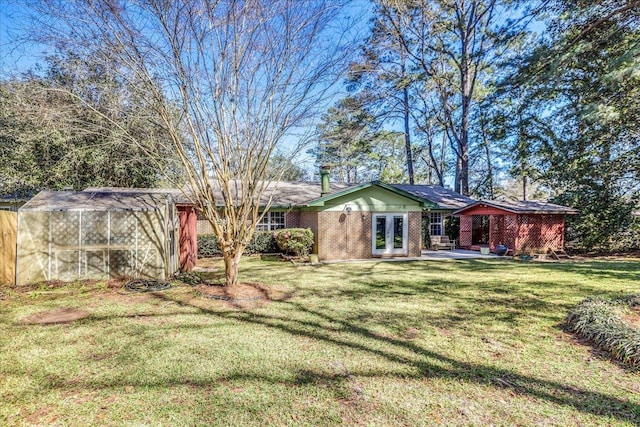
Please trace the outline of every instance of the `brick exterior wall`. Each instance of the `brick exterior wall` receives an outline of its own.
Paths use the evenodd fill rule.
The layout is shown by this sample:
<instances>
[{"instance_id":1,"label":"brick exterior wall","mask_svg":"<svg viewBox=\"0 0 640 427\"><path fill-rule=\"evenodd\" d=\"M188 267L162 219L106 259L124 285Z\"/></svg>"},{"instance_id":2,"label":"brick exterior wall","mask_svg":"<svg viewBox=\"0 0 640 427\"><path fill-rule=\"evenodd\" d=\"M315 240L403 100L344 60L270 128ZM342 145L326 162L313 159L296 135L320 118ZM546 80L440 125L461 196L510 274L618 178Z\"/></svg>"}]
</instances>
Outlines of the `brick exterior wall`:
<instances>
[{"instance_id":1,"label":"brick exterior wall","mask_svg":"<svg viewBox=\"0 0 640 427\"><path fill-rule=\"evenodd\" d=\"M408 254L409 257L417 257L421 256L422 246L422 212L408 212L408 240L407 244Z\"/></svg>"},{"instance_id":2,"label":"brick exterior wall","mask_svg":"<svg viewBox=\"0 0 640 427\"><path fill-rule=\"evenodd\" d=\"M320 260L366 259L372 257L372 217L371 212L362 212L354 211L348 214L344 212L325 211L318 213L317 251Z\"/></svg>"},{"instance_id":3,"label":"brick exterior wall","mask_svg":"<svg viewBox=\"0 0 640 427\"><path fill-rule=\"evenodd\" d=\"M372 224L373 212L352 211L351 213L326 211L317 213L317 220L318 232L314 234L316 238L316 250L320 260L368 259L373 257L372 250ZM422 248L422 212L408 212L408 230L407 255L411 257L420 257Z\"/></svg>"},{"instance_id":4,"label":"brick exterior wall","mask_svg":"<svg viewBox=\"0 0 640 427\"><path fill-rule=\"evenodd\" d=\"M348 214L340 211L310 212L291 211L285 214L285 223L287 228L310 228L314 234L314 245L313 252L318 254L320 260L367 259L372 257L372 212L353 211ZM408 236L407 249L409 257L420 257L422 248L422 212L408 212ZM208 234L213 232L208 221L198 220L197 224L198 234Z\"/></svg>"},{"instance_id":5,"label":"brick exterior wall","mask_svg":"<svg viewBox=\"0 0 640 427\"><path fill-rule=\"evenodd\" d=\"M209 234L213 234L213 228L209 222L208 220L201 219L197 219L197 235Z\"/></svg>"},{"instance_id":6,"label":"brick exterior wall","mask_svg":"<svg viewBox=\"0 0 640 427\"><path fill-rule=\"evenodd\" d=\"M285 227L288 228L299 228L300 226L300 214L302 214L298 211L289 211L285 213Z\"/></svg>"},{"instance_id":7,"label":"brick exterior wall","mask_svg":"<svg viewBox=\"0 0 640 427\"><path fill-rule=\"evenodd\" d=\"M318 212L299 212L299 228L310 228L314 235L314 247L313 245L312 253L318 254Z\"/></svg>"}]
</instances>

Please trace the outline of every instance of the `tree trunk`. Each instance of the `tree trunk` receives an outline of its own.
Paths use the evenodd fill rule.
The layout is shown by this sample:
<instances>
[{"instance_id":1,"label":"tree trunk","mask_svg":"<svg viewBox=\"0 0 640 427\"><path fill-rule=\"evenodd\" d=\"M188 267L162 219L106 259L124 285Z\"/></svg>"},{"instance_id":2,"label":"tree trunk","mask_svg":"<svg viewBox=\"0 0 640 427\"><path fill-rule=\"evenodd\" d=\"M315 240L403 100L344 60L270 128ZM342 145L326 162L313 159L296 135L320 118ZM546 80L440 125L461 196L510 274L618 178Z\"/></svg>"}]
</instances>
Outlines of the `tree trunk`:
<instances>
[{"instance_id":1,"label":"tree trunk","mask_svg":"<svg viewBox=\"0 0 640 427\"><path fill-rule=\"evenodd\" d=\"M406 86L403 90L404 123L405 143L406 158L407 168L409 180L409 184L414 185L415 182L414 173L413 157L412 152L410 135L409 118L410 113L409 108L408 92L408 88Z\"/></svg>"},{"instance_id":2,"label":"tree trunk","mask_svg":"<svg viewBox=\"0 0 640 427\"><path fill-rule=\"evenodd\" d=\"M403 110L404 122L405 146L407 170L410 185L414 185L415 181L414 176L413 153L412 153L410 133L410 112L408 88L405 82L403 89ZM403 79L406 79L406 70L404 60L404 56L403 54L401 69Z\"/></svg>"},{"instance_id":3,"label":"tree trunk","mask_svg":"<svg viewBox=\"0 0 640 427\"><path fill-rule=\"evenodd\" d=\"M225 280L224 287L235 287L238 283L238 269L242 253L242 249L233 253L230 253L223 251L223 256L225 268Z\"/></svg>"},{"instance_id":4,"label":"tree trunk","mask_svg":"<svg viewBox=\"0 0 640 427\"><path fill-rule=\"evenodd\" d=\"M483 144L484 145L487 165L487 180L489 184L489 198L492 199L494 198L494 184L493 169L491 159L491 153L489 145L489 142L486 130L486 123L483 115L483 111L481 111L480 125Z\"/></svg>"},{"instance_id":5,"label":"tree trunk","mask_svg":"<svg viewBox=\"0 0 640 427\"><path fill-rule=\"evenodd\" d=\"M444 188L444 177L446 165L447 141L447 136L445 131L442 135L441 152L440 163L440 167L438 175L439 181L439 185Z\"/></svg>"}]
</instances>

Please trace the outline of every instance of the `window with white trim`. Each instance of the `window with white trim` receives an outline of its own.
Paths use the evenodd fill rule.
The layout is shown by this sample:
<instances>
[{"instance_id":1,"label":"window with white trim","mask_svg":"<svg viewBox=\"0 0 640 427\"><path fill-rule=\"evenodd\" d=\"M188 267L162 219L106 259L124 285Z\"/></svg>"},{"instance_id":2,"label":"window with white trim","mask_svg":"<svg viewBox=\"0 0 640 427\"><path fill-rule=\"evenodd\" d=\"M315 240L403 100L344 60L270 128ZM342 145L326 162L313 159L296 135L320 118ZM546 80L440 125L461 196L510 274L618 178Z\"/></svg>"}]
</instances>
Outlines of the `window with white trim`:
<instances>
[{"instance_id":1,"label":"window with white trim","mask_svg":"<svg viewBox=\"0 0 640 427\"><path fill-rule=\"evenodd\" d=\"M432 212L431 214L430 212L430 235L435 236L442 236L442 213L438 212L436 213Z\"/></svg>"},{"instance_id":2,"label":"window with white trim","mask_svg":"<svg viewBox=\"0 0 640 427\"><path fill-rule=\"evenodd\" d=\"M268 231L281 229L285 228L285 212L267 212L260 221L257 226L257 231Z\"/></svg>"}]
</instances>

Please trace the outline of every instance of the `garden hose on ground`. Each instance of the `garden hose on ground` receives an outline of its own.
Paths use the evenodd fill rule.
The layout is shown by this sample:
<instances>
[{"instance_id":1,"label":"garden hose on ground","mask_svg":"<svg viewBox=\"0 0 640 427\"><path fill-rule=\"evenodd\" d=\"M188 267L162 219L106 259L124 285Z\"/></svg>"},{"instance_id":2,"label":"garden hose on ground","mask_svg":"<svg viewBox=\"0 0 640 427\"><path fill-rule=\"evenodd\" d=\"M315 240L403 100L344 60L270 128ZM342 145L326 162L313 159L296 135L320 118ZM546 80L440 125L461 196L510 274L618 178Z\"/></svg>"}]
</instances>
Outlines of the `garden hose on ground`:
<instances>
[{"instance_id":1,"label":"garden hose on ground","mask_svg":"<svg viewBox=\"0 0 640 427\"><path fill-rule=\"evenodd\" d=\"M165 290L170 288L171 286L170 282L165 281L150 279L135 279L127 282L124 286L126 290L136 292L152 292Z\"/></svg>"}]
</instances>

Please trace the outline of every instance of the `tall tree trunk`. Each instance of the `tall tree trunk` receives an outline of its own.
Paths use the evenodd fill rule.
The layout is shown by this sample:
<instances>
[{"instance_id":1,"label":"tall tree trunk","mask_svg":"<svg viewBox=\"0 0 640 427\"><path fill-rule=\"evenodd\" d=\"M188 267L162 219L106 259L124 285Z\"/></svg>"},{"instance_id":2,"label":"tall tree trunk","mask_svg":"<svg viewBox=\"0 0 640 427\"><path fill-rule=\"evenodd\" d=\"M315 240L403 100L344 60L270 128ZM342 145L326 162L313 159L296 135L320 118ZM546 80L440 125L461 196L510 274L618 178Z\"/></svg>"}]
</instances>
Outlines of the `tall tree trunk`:
<instances>
[{"instance_id":1,"label":"tall tree trunk","mask_svg":"<svg viewBox=\"0 0 640 427\"><path fill-rule=\"evenodd\" d=\"M447 149L446 151L447 143L447 137L446 132L443 132L442 137L441 155L440 162L440 172L438 175L439 181L439 185L443 187L444 187L444 174L446 163L446 155Z\"/></svg>"},{"instance_id":2,"label":"tall tree trunk","mask_svg":"<svg viewBox=\"0 0 640 427\"><path fill-rule=\"evenodd\" d=\"M489 195L490 199L494 199L494 186L493 171L491 159L491 153L489 145L489 141L487 136L486 127L486 123L482 110L480 116L480 130L481 128L482 139L485 150L487 169L487 180L489 184Z\"/></svg>"},{"instance_id":3,"label":"tall tree trunk","mask_svg":"<svg viewBox=\"0 0 640 427\"><path fill-rule=\"evenodd\" d=\"M404 131L405 147L407 170L409 180L409 184L414 185L414 173L413 156L410 135L410 112L408 86L405 81L403 89L403 105ZM404 54L402 56L401 72L402 80L406 79L406 70Z\"/></svg>"},{"instance_id":4,"label":"tall tree trunk","mask_svg":"<svg viewBox=\"0 0 640 427\"><path fill-rule=\"evenodd\" d=\"M468 172L469 164L469 123L470 107L473 89L472 85L470 59L468 48L467 31L461 31L462 41L462 52L460 72L460 80L462 92L462 99L461 120L459 132L459 145L460 167L459 175L460 185L460 193L464 195L469 195L469 176Z\"/></svg>"},{"instance_id":5,"label":"tall tree trunk","mask_svg":"<svg viewBox=\"0 0 640 427\"><path fill-rule=\"evenodd\" d=\"M404 128L405 138L405 146L407 169L409 180L409 184L414 185L415 181L414 174L413 155L412 151L410 135L409 117L410 113L409 108L408 92L408 88L406 86L403 90Z\"/></svg>"}]
</instances>

